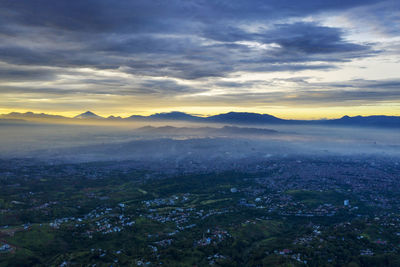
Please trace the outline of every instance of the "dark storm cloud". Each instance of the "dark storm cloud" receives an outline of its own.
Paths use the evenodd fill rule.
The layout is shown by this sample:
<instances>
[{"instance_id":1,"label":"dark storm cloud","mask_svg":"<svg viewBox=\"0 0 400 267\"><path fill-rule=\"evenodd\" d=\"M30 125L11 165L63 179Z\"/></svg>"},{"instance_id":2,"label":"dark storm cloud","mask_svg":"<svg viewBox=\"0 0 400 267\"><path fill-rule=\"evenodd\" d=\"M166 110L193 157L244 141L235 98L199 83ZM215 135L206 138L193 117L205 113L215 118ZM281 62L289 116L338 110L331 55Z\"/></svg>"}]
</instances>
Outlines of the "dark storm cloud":
<instances>
[{"instance_id":1,"label":"dark storm cloud","mask_svg":"<svg viewBox=\"0 0 400 267\"><path fill-rule=\"evenodd\" d=\"M46 95L60 96L72 94L78 94L83 92L77 89L63 89L51 87L44 87L34 88L26 86L1 86L0 89L0 93L21 95L26 94L35 95L39 97ZM98 93L102 93L99 90Z\"/></svg>"},{"instance_id":2,"label":"dark storm cloud","mask_svg":"<svg viewBox=\"0 0 400 267\"><path fill-rule=\"evenodd\" d=\"M254 85L265 84L268 82L257 80L253 81L239 82L224 82L222 81L213 83L213 85L220 87L233 88L252 88Z\"/></svg>"},{"instance_id":3,"label":"dark storm cloud","mask_svg":"<svg viewBox=\"0 0 400 267\"><path fill-rule=\"evenodd\" d=\"M351 105L355 103L364 104L382 102L398 102L400 99L400 79L382 80L365 80L361 79L338 83L316 83L308 82L309 77L300 78L278 79L274 79L269 82L261 81L255 81L244 83L229 84L219 83L217 85L222 86L226 85L233 88L245 88L257 85L273 86L275 82L285 81L296 84L297 91L290 90L282 91L253 93L251 90L239 93L228 93L214 97L216 102L241 103L254 103L263 104L278 103L292 105L292 104L301 105L319 105L323 103L327 105Z\"/></svg>"},{"instance_id":4,"label":"dark storm cloud","mask_svg":"<svg viewBox=\"0 0 400 267\"><path fill-rule=\"evenodd\" d=\"M370 46L354 44L346 41L342 38L342 31L335 28L322 27L312 23L297 23L293 24L276 25L273 30L266 31L256 34L240 34L240 29L231 31L239 33L233 37L225 37L213 36L215 42L221 39L229 39L234 41L227 41L214 44L202 43L198 36L168 36L160 37L149 35L140 36L119 40L108 40L93 47L98 51L103 51L115 56L128 56L135 54L136 58L120 62L124 65L130 67L131 73L152 76L169 76L186 79L193 79L207 77L218 77L225 76L234 71L291 71L327 69L336 68L333 64L310 65L305 63L320 61L324 62L343 62L359 57L365 57L375 53ZM259 48L249 45L248 41L254 42ZM272 45L271 49L263 49L263 46ZM225 31L218 31L225 35Z\"/></svg>"},{"instance_id":5,"label":"dark storm cloud","mask_svg":"<svg viewBox=\"0 0 400 267\"><path fill-rule=\"evenodd\" d=\"M344 33L341 29L330 27L326 27L320 26L314 23L297 23L287 24L276 24L272 29L260 31L256 33L249 33L237 28L231 26L219 27L211 26L205 30L205 37L218 41L226 42L245 41L256 41L262 44L278 44L282 49L277 52L299 53L306 54L317 54L344 53L356 52L368 50L370 46L356 44L345 41L343 37Z\"/></svg>"},{"instance_id":6,"label":"dark storm cloud","mask_svg":"<svg viewBox=\"0 0 400 267\"><path fill-rule=\"evenodd\" d=\"M225 77L236 71L268 72L279 71L326 70L338 67L336 63L369 56L377 52L372 48L372 44L356 44L345 39L345 32L337 28L322 26L314 22L281 22L329 11L338 11L382 2L369 0L358 1L309 1L257 0L253 1L225 0L212 1L202 0L189 1L185 0L134 0L113 1L109 0L84 0L78 1L54 0L2 0L0 4L0 61L22 66L41 66L61 68L45 75L41 71L26 73L14 71L0 73L0 80L13 80L20 76L22 80L37 79L51 79L64 72L62 68L71 68L86 67L96 69L112 69L133 76L165 77L187 79L208 79L214 77ZM168 95L184 94L201 90L183 86L166 79L159 81L141 83L141 88L132 87L127 89L127 85L106 79L102 80L87 77L80 82L102 86L97 91L101 93L109 90L113 93L163 94ZM247 28L253 24L261 25L252 30Z\"/></svg>"},{"instance_id":7,"label":"dark storm cloud","mask_svg":"<svg viewBox=\"0 0 400 267\"><path fill-rule=\"evenodd\" d=\"M286 63L282 63L278 64L276 63L265 65L267 64L261 64L258 66L254 63L254 67L247 69L250 71L260 71L258 72L266 71L271 72L288 71L293 72L305 70L328 70L337 68L336 65L332 64L317 64L319 65L306 64L288 63L284 62ZM316 61L320 61L315 59L314 59Z\"/></svg>"},{"instance_id":8,"label":"dark storm cloud","mask_svg":"<svg viewBox=\"0 0 400 267\"><path fill-rule=\"evenodd\" d=\"M264 37L265 42L275 42L282 46L286 52L290 51L307 54L319 54L342 53L354 52L368 50L369 47L348 42L343 39L343 32L337 28L319 26L311 23L295 23L293 24L280 24L273 30L267 33L265 39Z\"/></svg>"},{"instance_id":9,"label":"dark storm cloud","mask_svg":"<svg viewBox=\"0 0 400 267\"><path fill-rule=\"evenodd\" d=\"M277 19L282 18L308 15L316 12L345 9L357 6L382 2L376 0L322 1L316 0L299 2L295 0L255 0L251 1L233 0L220 0L216 1L198 0L193 1L179 0L164 1L160 0L121 0L117 1L109 0L86 0L76 1L60 0L56 1L48 0L22 0L18 1L10 0L3 0L1 4L3 21L12 20L19 24L54 28L71 31L102 32L109 31L164 32L177 21L183 21L183 24L175 24L175 28L184 28L190 21L199 22L211 22L216 23L221 20L230 21L244 20L248 21Z\"/></svg>"},{"instance_id":10,"label":"dark storm cloud","mask_svg":"<svg viewBox=\"0 0 400 267\"><path fill-rule=\"evenodd\" d=\"M228 42L210 45L197 40L196 36L186 36L160 37L148 35L125 38L118 36L111 38L96 34L90 37L82 37L85 42L76 49L67 47L51 48L34 48L27 46L0 46L0 60L13 64L70 67L91 67L101 69L111 68L115 69L122 66L129 67L132 74L152 76L168 76L186 79L193 79L205 77L216 77L225 76L234 71L296 71L310 69L324 69L333 68L333 65L322 64L318 66L312 65L298 64L318 61L335 62L347 61L353 58L367 56L373 52L369 46L354 44L344 41L339 30L333 28L321 27L311 23L279 25L271 31L265 32L249 40L257 42L260 46L274 44L279 46L270 50L257 49L246 44L247 39L240 38L239 43ZM285 65L273 65L278 63L288 63Z\"/></svg>"},{"instance_id":11,"label":"dark storm cloud","mask_svg":"<svg viewBox=\"0 0 400 267\"><path fill-rule=\"evenodd\" d=\"M354 105L355 103L363 105L364 104L384 102L397 102L400 98L400 92L396 91L364 91L327 90L323 91L298 91L294 94L285 92L257 93L233 94L228 94L220 96L214 98L215 102L219 103L254 104L252 105L272 104L277 103L291 106L294 104L300 106L304 105L311 106L320 106L322 102L326 106L345 106ZM206 102L210 100L202 99Z\"/></svg>"},{"instance_id":12,"label":"dark storm cloud","mask_svg":"<svg viewBox=\"0 0 400 267\"><path fill-rule=\"evenodd\" d=\"M282 103L294 103L306 105L318 105L319 103L323 103L329 105L339 106L354 105L355 103L360 104L366 104L384 102L397 102L400 98L400 92L388 90L389 91L375 90L354 90L349 91L343 90L334 90L330 91L302 91L298 93L296 97L282 97L281 100Z\"/></svg>"},{"instance_id":13,"label":"dark storm cloud","mask_svg":"<svg viewBox=\"0 0 400 267\"><path fill-rule=\"evenodd\" d=\"M167 80L148 80L139 84L139 89L134 90L134 93L138 93L149 94L164 95L167 93L171 95L180 95L190 93L198 93L206 90L194 88L190 86L181 85L176 83L175 81ZM147 89L150 88L152 89ZM148 91L151 90L150 92Z\"/></svg>"},{"instance_id":14,"label":"dark storm cloud","mask_svg":"<svg viewBox=\"0 0 400 267\"><path fill-rule=\"evenodd\" d=\"M56 76L54 72L53 71L45 70L32 70L12 69L8 69L0 67L0 81L4 80L7 81L22 81L43 80L53 80Z\"/></svg>"},{"instance_id":15,"label":"dark storm cloud","mask_svg":"<svg viewBox=\"0 0 400 267\"><path fill-rule=\"evenodd\" d=\"M195 79L207 77L222 77L233 70L233 66L230 64L225 64L222 62L217 62L210 60L195 60L181 59L174 57L165 57L161 58L153 56L151 60L146 61L142 60L132 60L127 62L126 65L129 68L124 68L124 72L136 75L153 76L164 77L168 76L177 78L188 79Z\"/></svg>"},{"instance_id":16,"label":"dark storm cloud","mask_svg":"<svg viewBox=\"0 0 400 267\"><path fill-rule=\"evenodd\" d=\"M346 88L344 87L355 88L374 89L381 90L379 89L388 90L396 90L400 91L400 81L399 79L379 80L370 80L360 79L356 79L343 83L334 83L330 86Z\"/></svg>"},{"instance_id":17,"label":"dark storm cloud","mask_svg":"<svg viewBox=\"0 0 400 267\"><path fill-rule=\"evenodd\" d=\"M149 80L136 81L136 82L120 80L121 79L83 79L75 81L70 81L66 84L59 83L57 87L44 87L39 85L33 88L31 85L23 86L0 86L0 93L11 94L16 94L20 95L25 94L35 95L39 97L46 95L59 95L59 96L75 94L88 95L99 95L136 96L136 95L162 97L182 95L193 93L197 93L205 91L204 89L194 88L193 87L179 84L172 80L165 79ZM25 77L24 79L20 78L17 80L22 81L30 81L29 77ZM13 76L14 74L7 73L7 77L11 80L9 75ZM0 69L0 80L2 77L2 73ZM86 87L80 88L81 83ZM19 77L19 72L15 77ZM35 72L32 76L36 76ZM39 71L38 75L42 73Z\"/></svg>"}]
</instances>

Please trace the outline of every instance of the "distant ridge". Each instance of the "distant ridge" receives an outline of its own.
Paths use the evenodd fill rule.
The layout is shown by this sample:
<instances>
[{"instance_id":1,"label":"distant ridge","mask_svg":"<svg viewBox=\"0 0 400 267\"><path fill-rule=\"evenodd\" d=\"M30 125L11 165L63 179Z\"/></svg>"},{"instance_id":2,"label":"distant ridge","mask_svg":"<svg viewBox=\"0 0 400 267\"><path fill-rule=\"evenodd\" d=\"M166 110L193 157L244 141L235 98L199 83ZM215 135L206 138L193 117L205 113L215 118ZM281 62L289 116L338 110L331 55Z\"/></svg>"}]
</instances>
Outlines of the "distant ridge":
<instances>
[{"instance_id":1,"label":"distant ridge","mask_svg":"<svg viewBox=\"0 0 400 267\"><path fill-rule=\"evenodd\" d=\"M226 122L243 124L258 123L281 123L287 120L284 120L268 114L249 113L243 112L240 113L236 112L230 112L228 113L211 116L206 118L207 121L224 123Z\"/></svg>"},{"instance_id":2,"label":"distant ridge","mask_svg":"<svg viewBox=\"0 0 400 267\"><path fill-rule=\"evenodd\" d=\"M182 112L176 111L172 111L174 112L162 113L156 113L149 116L132 115L126 119L133 120L142 120L140 121L146 120L150 120L161 121L165 120L174 121L192 121L196 122L203 121L204 118L195 116Z\"/></svg>"},{"instance_id":3,"label":"distant ridge","mask_svg":"<svg viewBox=\"0 0 400 267\"><path fill-rule=\"evenodd\" d=\"M2 118L21 119L45 119L67 119L69 118L59 115L53 115L42 113L24 112L26 113L12 112L10 113L1 115Z\"/></svg>"},{"instance_id":4,"label":"distant ridge","mask_svg":"<svg viewBox=\"0 0 400 267\"><path fill-rule=\"evenodd\" d=\"M353 117L345 116L339 119L334 119L325 121L325 124L341 125L346 126L367 126L390 127L400 127L400 117L398 116L390 116L377 115L373 116L357 116Z\"/></svg>"},{"instance_id":5,"label":"distant ridge","mask_svg":"<svg viewBox=\"0 0 400 267\"><path fill-rule=\"evenodd\" d=\"M193 121L198 121L202 119L201 117L194 116L183 112L173 111L174 112L164 113L157 113L149 116L149 118L165 120L176 120Z\"/></svg>"},{"instance_id":6,"label":"distant ridge","mask_svg":"<svg viewBox=\"0 0 400 267\"><path fill-rule=\"evenodd\" d=\"M24 113L12 112L8 114L0 115L0 118L7 119L21 119L25 120L34 119L48 119L55 120L62 119L66 120L83 119L103 119L109 121L171 121L194 122L212 123L249 125L254 124L274 124L297 125L311 125L342 126L373 127L400 128L400 116L386 116L382 115L366 116L353 116L355 117L345 116L337 119L317 120L289 120L283 119L267 114L240 112L232 112L205 117L197 116L177 111L161 113L157 113L147 116L135 115L125 118L110 116L106 118L100 116L90 111L87 111L72 118L69 118L58 115L51 115L43 113L38 113L28 112Z\"/></svg>"},{"instance_id":7,"label":"distant ridge","mask_svg":"<svg viewBox=\"0 0 400 267\"><path fill-rule=\"evenodd\" d=\"M297 125L326 125L349 126L353 126L390 127L400 127L400 116L386 116L382 115L368 116L356 116L354 117L344 116L338 119L318 120L289 120L278 118L272 115L255 113L239 112L232 112L221 114L205 117L200 117L181 112L171 112L169 113L158 113L148 116L143 116L135 115L125 118L129 120L144 121L180 121L197 122L212 123L235 124L274 124Z\"/></svg>"}]
</instances>

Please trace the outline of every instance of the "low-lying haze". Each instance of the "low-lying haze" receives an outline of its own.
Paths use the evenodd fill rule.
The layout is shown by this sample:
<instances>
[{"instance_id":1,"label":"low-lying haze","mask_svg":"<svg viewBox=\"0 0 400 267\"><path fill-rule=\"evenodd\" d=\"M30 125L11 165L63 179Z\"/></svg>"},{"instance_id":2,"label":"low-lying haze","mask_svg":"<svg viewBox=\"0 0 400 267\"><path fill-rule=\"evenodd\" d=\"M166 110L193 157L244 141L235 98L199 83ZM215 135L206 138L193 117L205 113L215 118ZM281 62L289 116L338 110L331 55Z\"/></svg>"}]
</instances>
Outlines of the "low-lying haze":
<instances>
[{"instance_id":1,"label":"low-lying haze","mask_svg":"<svg viewBox=\"0 0 400 267\"><path fill-rule=\"evenodd\" d=\"M168 161L174 162L195 161L208 161L213 158L222 161L236 161L240 159L248 159L261 160L267 157L294 155L363 155L400 156L400 134L398 129L366 127L362 128L312 125L253 125L249 126L237 125L172 122L131 122L101 125L56 124L3 120L0 124L0 157L5 158L25 157L47 160L79 162L94 161L123 160L129 160L157 162Z\"/></svg>"}]
</instances>

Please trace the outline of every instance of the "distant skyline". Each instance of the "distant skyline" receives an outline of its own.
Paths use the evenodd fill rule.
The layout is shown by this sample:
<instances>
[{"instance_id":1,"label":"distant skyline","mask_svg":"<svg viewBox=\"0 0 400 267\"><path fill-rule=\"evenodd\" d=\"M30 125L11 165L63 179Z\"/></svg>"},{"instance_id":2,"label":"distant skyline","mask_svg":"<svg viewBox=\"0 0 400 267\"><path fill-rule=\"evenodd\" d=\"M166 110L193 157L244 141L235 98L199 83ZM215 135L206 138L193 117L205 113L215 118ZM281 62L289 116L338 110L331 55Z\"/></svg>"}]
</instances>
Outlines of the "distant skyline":
<instances>
[{"instance_id":1,"label":"distant skyline","mask_svg":"<svg viewBox=\"0 0 400 267\"><path fill-rule=\"evenodd\" d=\"M211 115L233 111L264 113L287 119L339 118L344 115L400 115L400 2L395 0L385 1L362 0L344 1L302 1L286 0L222 1L200 0L189 1L177 0L166 1L136 0L131 1L89 0L75 1L57 0L18 1L6 0L0 2L0 113L33 111L72 117L89 109L104 118L110 115L127 117L133 114L146 115L161 112L180 111L192 114Z\"/></svg>"},{"instance_id":2,"label":"distant skyline","mask_svg":"<svg viewBox=\"0 0 400 267\"><path fill-rule=\"evenodd\" d=\"M105 119L118 120L123 119L138 119L140 120L150 118L164 120L175 120L182 121L194 119L205 119L215 117L223 117L227 116L229 120L233 119L235 120L240 119L241 122L246 123L246 119L259 120L261 117L270 119L273 118L280 120L297 121L322 121L348 119L373 119L373 122L379 124L381 119L386 120L393 120L389 123L397 126L399 128L400 116L378 115L363 115L350 116L346 115L339 117L332 118L306 119L295 119L276 116L266 113L244 112L238 112L232 111L224 113L220 113L212 115L194 114L179 111L175 111L154 113L147 115L131 114L124 116L116 116L112 114L105 116L100 115L94 112L88 110L84 112L70 116L54 113L37 113L29 111L27 112L13 112L2 114L0 114L0 119L20 119L29 121L30 120L49 120L49 122L55 119L80 119ZM266 121L259 121L263 123Z\"/></svg>"}]
</instances>

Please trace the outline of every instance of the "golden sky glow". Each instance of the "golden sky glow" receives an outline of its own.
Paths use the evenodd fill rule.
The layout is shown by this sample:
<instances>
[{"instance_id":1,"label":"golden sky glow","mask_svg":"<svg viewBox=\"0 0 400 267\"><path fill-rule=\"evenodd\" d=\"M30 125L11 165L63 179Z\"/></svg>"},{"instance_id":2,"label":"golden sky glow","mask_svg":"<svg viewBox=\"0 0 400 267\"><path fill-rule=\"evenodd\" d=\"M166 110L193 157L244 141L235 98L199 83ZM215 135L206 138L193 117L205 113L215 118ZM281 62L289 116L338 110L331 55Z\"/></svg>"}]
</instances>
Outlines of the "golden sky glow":
<instances>
[{"instance_id":1,"label":"golden sky glow","mask_svg":"<svg viewBox=\"0 0 400 267\"><path fill-rule=\"evenodd\" d=\"M61 11L53 2L38 10L28 0L24 5L0 4L0 13L3 17L3 26L0 30L0 113L19 112L41 112L72 117L87 110L106 116L148 115L159 112L180 111L204 116L233 111L265 113L288 119L305 119L336 118L345 115L400 115L400 40L399 31L400 25L399 5L397 1L349 1L339 6L308 0L301 6L294 2L288 13L290 1L282 6L278 3L238 3L231 5L211 1L204 5L184 5L175 2L161 4L132 2L126 6L116 3L112 6L100 0L90 11L75 12L82 6L67 1ZM126 10L132 11L128 17Z\"/></svg>"}]
</instances>

